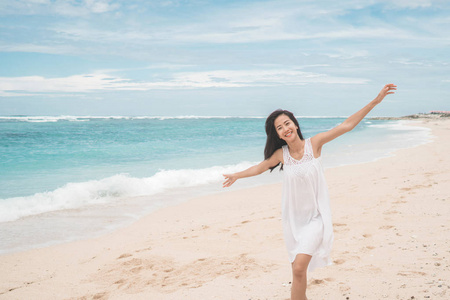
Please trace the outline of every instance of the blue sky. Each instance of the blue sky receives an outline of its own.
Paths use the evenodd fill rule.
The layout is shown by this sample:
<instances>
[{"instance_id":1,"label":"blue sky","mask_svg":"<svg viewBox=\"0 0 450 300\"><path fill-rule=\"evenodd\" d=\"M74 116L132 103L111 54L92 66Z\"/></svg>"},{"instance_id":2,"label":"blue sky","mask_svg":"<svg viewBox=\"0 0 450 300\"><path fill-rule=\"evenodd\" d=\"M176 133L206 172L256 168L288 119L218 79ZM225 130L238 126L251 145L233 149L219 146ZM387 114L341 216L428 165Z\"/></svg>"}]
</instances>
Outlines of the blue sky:
<instances>
[{"instance_id":1,"label":"blue sky","mask_svg":"<svg viewBox=\"0 0 450 300\"><path fill-rule=\"evenodd\" d=\"M119 1L0 0L0 115L219 115L264 116L278 108L290 109L297 115L323 115L334 116L349 115L373 99L385 83L397 83L399 91L388 98L371 114L396 116L433 110L450 110L450 1L416 0L382 1L358 0L328 1Z\"/></svg>"}]
</instances>

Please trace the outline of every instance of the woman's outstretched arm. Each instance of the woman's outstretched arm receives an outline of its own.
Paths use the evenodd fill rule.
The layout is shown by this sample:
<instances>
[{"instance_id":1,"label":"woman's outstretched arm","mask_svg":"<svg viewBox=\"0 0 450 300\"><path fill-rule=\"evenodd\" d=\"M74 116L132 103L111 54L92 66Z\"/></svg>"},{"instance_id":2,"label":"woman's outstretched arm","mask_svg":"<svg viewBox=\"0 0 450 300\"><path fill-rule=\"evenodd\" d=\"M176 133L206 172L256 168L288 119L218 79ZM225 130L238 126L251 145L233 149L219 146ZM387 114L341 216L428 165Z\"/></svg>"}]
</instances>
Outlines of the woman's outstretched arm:
<instances>
[{"instance_id":1,"label":"woman's outstretched arm","mask_svg":"<svg viewBox=\"0 0 450 300\"><path fill-rule=\"evenodd\" d=\"M266 171L270 168L273 167L282 161L282 149L277 149L274 153L269 159L265 160L260 163L249 168L243 171L231 174L223 174L225 180L222 187L229 187L238 179L255 176L260 174Z\"/></svg>"},{"instance_id":2,"label":"woman's outstretched arm","mask_svg":"<svg viewBox=\"0 0 450 300\"><path fill-rule=\"evenodd\" d=\"M346 119L343 123L328 131L318 134L312 138L312 143L314 147L315 152L320 156L321 149L324 144L355 128L366 115L389 94L393 94L397 87L396 85L392 84L386 84L383 88L375 99L374 99L368 104L360 110Z\"/></svg>"}]
</instances>

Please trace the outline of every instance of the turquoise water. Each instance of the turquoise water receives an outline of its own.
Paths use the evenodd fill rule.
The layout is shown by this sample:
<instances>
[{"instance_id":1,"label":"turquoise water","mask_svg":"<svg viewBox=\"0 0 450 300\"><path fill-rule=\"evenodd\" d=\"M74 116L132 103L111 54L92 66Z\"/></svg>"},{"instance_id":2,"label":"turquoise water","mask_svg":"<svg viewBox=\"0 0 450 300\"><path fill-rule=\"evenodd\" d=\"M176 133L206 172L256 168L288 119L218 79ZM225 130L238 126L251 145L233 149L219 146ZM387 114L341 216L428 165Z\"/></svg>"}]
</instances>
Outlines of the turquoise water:
<instances>
[{"instance_id":1,"label":"turquoise water","mask_svg":"<svg viewBox=\"0 0 450 300\"><path fill-rule=\"evenodd\" d=\"M0 185L7 188L0 190L0 198L20 197L32 195L39 192L51 191L67 183L102 179L118 174L128 174L132 177L151 177L161 170L196 169L235 164L245 161L258 161L263 158L262 151L265 143L264 118L176 118L172 119L162 118L131 119L125 118L66 118L54 119L50 118L32 119L9 118L0 120L0 142L1 170ZM332 127L342 120L335 118L302 120L304 135L309 136Z\"/></svg>"},{"instance_id":2,"label":"turquoise water","mask_svg":"<svg viewBox=\"0 0 450 300\"><path fill-rule=\"evenodd\" d=\"M47 244L57 241L74 239L123 225L159 207L175 203L177 199L186 199L198 194L220 191L222 174L242 170L262 160L265 141L264 118L232 117L33 117L22 116L18 117L0 117L0 238L3 242L1 252L23 249L25 243L30 247ZM407 126L398 121L365 120L350 133L326 145L322 155L326 167L369 161L389 155L395 149L414 146L427 141L431 137L425 128ZM304 138L332 128L342 122L344 118L298 118ZM236 188L281 180L278 171L264 176L239 182ZM75 226L68 221L83 217L83 226ZM53 228L60 226L61 232ZM66 233L62 239L62 229ZM35 240L30 242L31 234Z\"/></svg>"}]
</instances>

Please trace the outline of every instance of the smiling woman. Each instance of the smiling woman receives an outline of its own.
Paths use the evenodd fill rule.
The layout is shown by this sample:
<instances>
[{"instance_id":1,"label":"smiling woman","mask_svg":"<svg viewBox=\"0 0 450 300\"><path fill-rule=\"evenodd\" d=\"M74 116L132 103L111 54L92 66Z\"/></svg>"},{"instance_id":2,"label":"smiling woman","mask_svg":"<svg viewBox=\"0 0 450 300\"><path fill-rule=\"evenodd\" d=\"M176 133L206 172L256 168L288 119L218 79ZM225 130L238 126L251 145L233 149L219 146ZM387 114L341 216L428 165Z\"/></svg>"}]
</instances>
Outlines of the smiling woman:
<instances>
[{"instance_id":1,"label":"smiling woman","mask_svg":"<svg viewBox=\"0 0 450 300\"><path fill-rule=\"evenodd\" d=\"M264 157L266 160L270 158L277 149L281 148L281 146L287 144L284 140L280 138L279 132L283 131L283 126L291 126L295 125L295 128L291 128L291 131L287 134L291 135L293 131L297 131L297 135L302 140L304 139L300 129L300 126L297 120L291 112L284 110L279 109L275 111L268 117L266 121L265 128L267 136L266 145L264 151ZM278 165L270 168L272 172ZM278 120L277 124L275 126L275 120ZM283 169L283 166L280 167Z\"/></svg>"},{"instance_id":2,"label":"smiling woman","mask_svg":"<svg viewBox=\"0 0 450 300\"><path fill-rule=\"evenodd\" d=\"M350 131L378 104L389 94L393 94L396 89L395 84L386 84L376 98L359 111L348 118L341 124L329 130L315 135L305 140L302 136L298 122L291 112L283 110L278 110L272 113L266 120L266 127L267 139L265 153L265 160L259 164L237 173L224 175L225 179L223 187L229 187L238 179L258 175L270 169L272 170L281 163L281 168L285 167L282 197L282 215L283 231L289 259L292 265L292 271L293 277L291 293L291 300L306 300L307 272L331 264L330 254L333 240L333 231L328 190L321 161L321 151L323 145Z\"/></svg>"}]
</instances>

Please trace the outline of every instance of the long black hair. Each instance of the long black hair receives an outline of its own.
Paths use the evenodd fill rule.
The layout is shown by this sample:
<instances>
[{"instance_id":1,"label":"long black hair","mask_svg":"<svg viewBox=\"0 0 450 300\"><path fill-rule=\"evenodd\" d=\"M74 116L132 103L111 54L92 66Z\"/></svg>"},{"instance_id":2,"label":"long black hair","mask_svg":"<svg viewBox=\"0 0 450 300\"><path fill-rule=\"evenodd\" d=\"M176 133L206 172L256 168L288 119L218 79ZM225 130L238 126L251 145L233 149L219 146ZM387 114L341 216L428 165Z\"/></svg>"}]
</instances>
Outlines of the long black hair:
<instances>
[{"instance_id":1,"label":"long black hair","mask_svg":"<svg viewBox=\"0 0 450 300\"><path fill-rule=\"evenodd\" d=\"M267 138L265 147L264 152L264 159L266 160L270 158L274 153L274 152L280 148L284 145L286 145L286 142L278 136L278 134L275 128L274 122L276 118L283 114L289 117L290 120L296 125L297 129L297 133L301 140L304 140L300 128L299 124L297 120L294 116L292 112L285 110L277 109L268 116L265 123L265 127ZM270 168L271 172L280 164L278 164ZM283 170L283 165L281 164L280 170Z\"/></svg>"}]
</instances>

